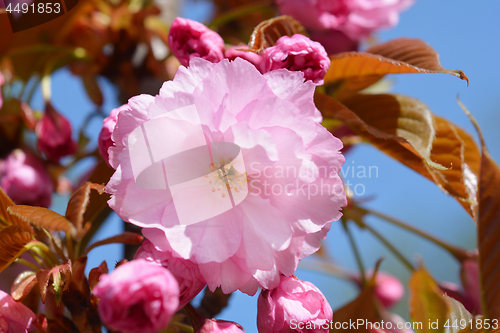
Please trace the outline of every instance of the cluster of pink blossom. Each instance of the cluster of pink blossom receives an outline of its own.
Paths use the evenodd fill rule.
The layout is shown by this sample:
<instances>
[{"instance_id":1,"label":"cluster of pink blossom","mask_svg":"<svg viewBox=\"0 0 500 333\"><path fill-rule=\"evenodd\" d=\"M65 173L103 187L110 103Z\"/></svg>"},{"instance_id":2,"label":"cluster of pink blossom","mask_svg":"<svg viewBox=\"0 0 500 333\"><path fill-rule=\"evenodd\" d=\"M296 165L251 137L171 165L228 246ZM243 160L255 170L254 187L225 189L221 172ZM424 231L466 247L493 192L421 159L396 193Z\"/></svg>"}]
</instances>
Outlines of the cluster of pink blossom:
<instances>
[{"instance_id":1,"label":"cluster of pink blossom","mask_svg":"<svg viewBox=\"0 0 500 333\"><path fill-rule=\"evenodd\" d=\"M291 332L292 322L312 323L319 327L332 319L333 311L320 290L309 282L298 280L294 275L300 260L318 250L333 221L341 217L340 209L347 204L342 182L337 173L322 174L316 171L322 168L339 171L344 161L340 151L343 143L320 125L322 118L313 101L315 86L322 83L331 62L322 45L302 35L284 36L260 55L239 50L243 45L225 48L224 42L218 34L197 22L177 17L169 31L169 47L182 64L173 80L165 82L156 96L142 95L131 98L128 103L113 111L104 121L99 140L99 151L116 171L105 189L112 195L109 204L122 219L141 227L146 240L132 261L123 265L100 281L93 293L100 299L99 309L104 322L111 328L121 329L121 323L126 323L129 332L139 323L152 332L164 326L179 308L184 307L196 323L195 332L240 332L241 328L235 323L197 317L189 309L189 303L206 285L212 291L219 286L225 294L238 290L253 296L260 289L257 321L260 332ZM377 278L377 296L384 307L390 307L402 297L404 291L398 280L381 273ZM312 196L303 189L319 183L343 189ZM264 182L286 190L279 194L248 190L251 186L259 190ZM384 25L380 19L377 27L355 30L349 38L365 36L367 32ZM296 168L297 174L284 176L274 172L262 172L284 168ZM163 290L162 296L177 299L167 307L165 298L158 300L156 290ZM169 272L168 277L153 279L160 271ZM396 14L403 6L390 6ZM339 26L327 26L344 32ZM328 332L323 327L314 332Z\"/></svg>"},{"instance_id":2,"label":"cluster of pink blossom","mask_svg":"<svg viewBox=\"0 0 500 333\"><path fill-rule=\"evenodd\" d=\"M184 66L188 66L191 59L195 57L200 57L214 63L218 62L225 58L231 60L238 57L247 60L263 73L284 68L294 71L302 71L305 79L320 84L330 65L330 60L323 46L302 35L286 36L281 37L274 46L270 47L263 52L261 56L252 52L240 51L248 46L243 45L228 47L224 52L224 42L218 34L198 22L182 18L176 18L171 27L169 35L169 41L172 52Z\"/></svg>"}]
</instances>

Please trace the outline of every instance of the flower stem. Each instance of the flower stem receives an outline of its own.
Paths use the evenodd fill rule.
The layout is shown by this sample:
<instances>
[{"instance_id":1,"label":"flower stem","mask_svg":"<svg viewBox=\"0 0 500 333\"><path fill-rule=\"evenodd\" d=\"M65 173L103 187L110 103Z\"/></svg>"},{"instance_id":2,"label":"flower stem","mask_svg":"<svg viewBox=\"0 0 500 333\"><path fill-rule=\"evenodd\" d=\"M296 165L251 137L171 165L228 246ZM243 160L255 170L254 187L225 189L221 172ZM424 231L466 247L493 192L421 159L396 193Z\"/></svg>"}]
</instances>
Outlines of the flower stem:
<instances>
[{"instance_id":1,"label":"flower stem","mask_svg":"<svg viewBox=\"0 0 500 333\"><path fill-rule=\"evenodd\" d=\"M32 269L36 272L41 268L32 263L22 258L18 258L14 261L20 264L22 264Z\"/></svg>"},{"instance_id":2,"label":"flower stem","mask_svg":"<svg viewBox=\"0 0 500 333\"><path fill-rule=\"evenodd\" d=\"M402 253L398 250L383 236L377 231L370 226L364 223L364 227L368 230L381 242L403 263L410 271L410 272L414 271L414 267L413 266L408 259L406 259Z\"/></svg>"},{"instance_id":3,"label":"flower stem","mask_svg":"<svg viewBox=\"0 0 500 333\"><path fill-rule=\"evenodd\" d=\"M447 243L417 228L407 224L394 218L378 212L369 210L363 209L367 214L370 214L388 222L415 234L432 242L446 250L459 261L462 261L469 258L467 251Z\"/></svg>"},{"instance_id":4,"label":"flower stem","mask_svg":"<svg viewBox=\"0 0 500 333\"><path fill-rule=\"evenodd\" d=\"M354 238L352 234L345 221L343 221L343 225L346 232L348 236L349 241L353 250L358 267L359 268L362 281L362 285L365 285L366 281L365 270L360 253Z\"/></svg>"}]
</instances>

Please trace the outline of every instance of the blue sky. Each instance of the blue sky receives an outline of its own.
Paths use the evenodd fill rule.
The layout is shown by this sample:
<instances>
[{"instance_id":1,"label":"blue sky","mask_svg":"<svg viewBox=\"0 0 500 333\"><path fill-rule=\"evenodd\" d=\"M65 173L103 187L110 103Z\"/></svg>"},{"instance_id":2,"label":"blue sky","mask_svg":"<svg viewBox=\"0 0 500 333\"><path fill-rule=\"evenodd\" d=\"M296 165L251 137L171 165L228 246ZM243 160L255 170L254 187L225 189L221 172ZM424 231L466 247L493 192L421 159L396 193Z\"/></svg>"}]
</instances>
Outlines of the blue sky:
<instances>
[{"instance_id":1,"label":"blue sky","mask_svg":"<svg viewBox=\"0 0 500 333\"><path fill-rule=\"evenodd\" d=\"M424 102L438 115L449 119L472 132L473 128L456 103L457 93L474 115L482 128L490 151L496 160L500 162L499 115L500 95L498 91L498 62L500 50L498 33L500 29L500 2L493 0L474 2L462 0L421 0L402 15L399 25L393 29L381 32L377 39L384 41L399 37L421 38L436 49L445 68L463 70L470 79L470 86L453 76L442 74L422 74L394 75L390 78L394 84L392 91L418 98ZM365 197L375 196L366 206L391 215L433 233L446 240L470 248L475 248L475 225L455 200L447 196L432 183L369 146L365 145L355 149L346 156L346 167L376 167L379 175L368 178L345 177L354 184L360 184L365 190ZM368 221L387 237L408 257L414 259L421 257L437 279L458 282L458 266L451 257L431 244L376 219ZM94 108L86 96L79 80L63 70L56 73L53 80L53 104L77 126ZM309 280L321 289L334 309L339 307L355 297L356 291L352 286L335 278L299 268L297 275L300 279ZM375 240L367 232L355 231L366 266L372 267L379 258L384 257L382 269L398 276L406 284L409 276L407 271ZM256 298L235 292L230 301L230 306L220 314L219 318L238 322L249 332L256 332ZM338 264L354 269L355 263L344 232L335 222L327 238L328 250ZM121 258L120 246L109 245L90 254L89 268L98 265L105 257L110 267ZM102 80L105 97L103 110L106 114L118 104L115 89ZM117 233L122 229L118 219L115 215L95 238ZM209 9L205 6L194 10L191 1L183 6L184 17L200 18ZM394 310L407 318L407 300L403 300ZM88 130L95 135L100 129L100 121L94 120ZM60 198L53 207L61 212L64 207Z\"/></svg>"}]
</instances>

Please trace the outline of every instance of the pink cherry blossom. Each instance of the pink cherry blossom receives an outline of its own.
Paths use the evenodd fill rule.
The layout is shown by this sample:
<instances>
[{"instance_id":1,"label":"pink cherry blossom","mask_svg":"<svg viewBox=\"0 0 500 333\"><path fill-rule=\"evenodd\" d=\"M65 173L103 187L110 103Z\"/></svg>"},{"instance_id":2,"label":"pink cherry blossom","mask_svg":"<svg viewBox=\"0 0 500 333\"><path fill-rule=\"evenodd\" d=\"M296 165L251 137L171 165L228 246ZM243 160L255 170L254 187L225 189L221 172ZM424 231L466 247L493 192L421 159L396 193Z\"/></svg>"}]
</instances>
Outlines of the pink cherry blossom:
<instances>
[{"instance_id":1,"label":"pink cherry blossom","mask_svg":"<svg viewBox=\"0 0 500 333\"><path fill-rule=\"evenodd\" d=\"M304 78L318 84L322 84L325 75L330 65L330 60L324 48L320 43L312 41L306 36L300 34L296 34L291 37L287 36L283 36L279 38L275 45L264 50L262 54L261 71L264 73L274 70L284 68L293 71L300 71L304 73Z\"/></svg>"},{"instance_id":2,"label":"pink cherry blossom","mask_svg":"<svg viewBox=\"0 0 500 333\"><path fill-rule=\"evenodd\" d=\"M101 276L99 281L93 290L93 294L99 299L98 310L101 320L111 329L129 333L154 333L166 327L177 309L179 297L179 287L176 280L170 272L165 268L142 259L137 259L118 266L111 274Z\"/></svg>"},{"instance_id":3,"label":"pink cherry blossom","mask_svg":"<svg viewBox=\"0 0 500 333\"><path fill-rule=\"evenodd\" d=\"M29 152L16 149L3 161L0 160L0 186L13 201L17 204L25 204L44 207L50 206L52 193L54 189L52 182L43 164L36 156Z\"/></svg>"},{"instance_id":4,"label":"pink cherry blossom","mask_svg":"<svg viewBox=\"0 0 500 333\"><path fill-rule=\"evenodd\" d=\"M13 333L25 333L32 329L32 324L36 317L32 310L31 310L23 304L19 302L14 301L10 295L1 290L0 291L0 332Z\"/></svg>"},{"instance_id":5,"label":"pink cherry blossom","mask_svg":"<svg viewBox=\"0 0 500 333\"><path fill-rule=\"evenodd\" d=\"M189 60L195 57L199 57L215 63L218 62L224 58L224 41L217 33L211 30L201 23L188 19L177 17L173 22L170 29L168 38L171 51L184 66L188 66Z\"/></svg>"},{"instance_id":6,"label":"pink cherry blossom","mask_svg":"<svg viewBox=\"0 0 500 333\"><path fill-rule=\"evenodd\" d=\"M116 124L118 116L118 113L124 110L128 109L128 105L126 104L114 109L110 112L109 116L104 119L102 128L98 138L98 145L99 151L104 160L109 164L108 148L114 144L111 138L111 135Z\"/></svg>"},{"instance_id":7,"label":"pink cherry blossom","mask_svg":"<svg viewBox=\"0 0 500 333\"><path fill-rule=\"evenodd\" d=\"M200 273L198 266L190 260L174 257L171 251L158 251L150 241L145 240L142 245L138 250L134 259L142 258L156 263L168 269L177 280L180 292L180 297L178 309L180 309L190 302L206 285L204 280Z\"/></svg>"},{"instance_id":8,"label":"pink cherry blossom","mask_svg":"<svg viewBox=\"0 0 500 333\"><path fill-rule=\"evenodd\" d=\"M47 158L55 162L59 162L60 158L64 156L70 155L76 152L77 147L76 143L72 140L72 131L71 126L67 119L56 111L50 104L47 104L46 110L42 118L38 123L36 127L36 133L38 137L37 148L47 156Z\"/></svg>"},{"instance_id":9,"label":"pink cherry blossom","mask_svg":"<svg viewBox=\"0 0 500 333\"><path fill-rule=\"evenodd\" d=\"M325 31L337 30L342 32L355 41L359 41L367 37L373 32L382 28L387 28L395 26L399 20L399 13L408 8L416 0L276 0L281 14L289 15L301 22L304 26L312 31Z\"/></svg>"},{"instance_id":10,"label":"pink cherry blossom","mask_svg":"<svg viewBox=\"0 0 500 333\"><path fill-rule=\"evenodd\" d=\"M389 308L401 300L404 295L404 287L397 277L381 272L378 272L376 276L375 283L376 281L375 294L376 296L385 308Z\"/></svg>"},{"instance_id":11,"label":"pink cherry blossom","mask_svg":"<svg viewBox=\"0 0 500 333\"><path fill-rule=\"evenodd\" d=\"M262 75L251 63L239 58L231 62L225 59L216 64L194 57L187 68L180 67L173 81L166 81L157 96L141 95L128 100L130 109L120 113L112 137L116 146L109 149L111 164L116 170L105 190L113 195L108 203L124 220L143 227L143 234L161 251L171 251L174 256L190 260L198 264L201 274L212 291L220 285L226 294L238 289L251 295L255 294L260 286L271 290L279 286L280 274L289 276L293 274L300 259L317 251L331 224L341 217L340 208L346 204L344 189L338 172L345 159L339 152L342 143L319 124L322 119L313 102L315 85L310 81L304 82L303 72L276 70ZM165 159L169 151L178 151L180 144L186 150Z\"/></svg>"},{"instance_id":12,"label":"pink cherry blossom","mask_svg":"<svg viewBox=\"0 0 500 333\"><path fill-rule=\"evenodd\" d=\"M327 333L330 322L333 317L333 312L329 304L324 296L318 288L308 281L301 281L294 276L290 277L281 276L280 286L272 290L263 290L259 296L258 301L257 325L260 333L283 333L296 332L319 333Z\"/></svg>"},{"instance_id":13,"label":"pink cherry blossom","mask_svg":"<svg viewBox=\"0 0 500 333\"><path fill-rule=\"evenodd\" d=\"M241 45L227 47L225 51L225 58L231 60L233 60L237 58L241 58L246 60L253 64L257 69L260 69L261 57L261 56L253 52L240 51L239 49L247 49L249 45L243 44L239 44Z\"/></svg>"}]
</instances>

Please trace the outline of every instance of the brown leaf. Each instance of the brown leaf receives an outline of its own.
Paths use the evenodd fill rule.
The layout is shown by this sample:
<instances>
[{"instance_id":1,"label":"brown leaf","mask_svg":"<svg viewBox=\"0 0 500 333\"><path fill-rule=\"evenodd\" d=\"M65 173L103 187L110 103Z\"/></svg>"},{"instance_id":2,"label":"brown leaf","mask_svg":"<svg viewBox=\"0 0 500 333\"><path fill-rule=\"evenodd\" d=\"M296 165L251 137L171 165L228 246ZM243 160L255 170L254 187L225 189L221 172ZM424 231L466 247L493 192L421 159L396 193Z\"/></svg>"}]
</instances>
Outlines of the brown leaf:
<instances>
[{"instance_id":1,"label":"brown leaf","mask_svg":"<svg viewBox=\"0 0 500 333\"><path fill-rule=\"evenodd\" d=\"M261 22L254 30L250 38L248 45L250 51L260 54L264 49L274 45L279 38L283 36L292 36L295 34L305 34L305 28L295 19L289 16L283 15Z\"/></svg>"},{"instance_id":2,"label":"brown leaf","mask_svg":"<svg viewBox=\"0 0 500 333\"><path fill-rule=\"evenodd\" d=\"M37 279L39 284L41 300L44 304L47 296L47 292L54 293L57 304L59 307L63 295L63 291L67 291L71 283L72 269L70 260L68 263L61 265L55 267L49 270L39 270L36 274Z\"/></svg>"},{"instance_id":3,"label":"brown leaf","mask_svg":"<svg viewBox=\"0 0 500 333\"><path fill-rule=\"evenodd\" d=\"M103 95L97 81L97 77L94 75L89 74L91 75L84 75L82 76L82 80L85 89L92 102L100 106L103 104Z\"/></svg>"},{"instance_id":4,"label":"brown leaf","mask_svg":"<svg viewBox=\"0 0 500 333\"><path fill-rule=\"evenodd\" d=\"M95 242L85 249L83 256L85 256L93 249L99 246L116 243L120 243L130 245L137 245L142 242L144 238L142 235L132 232L125 232L118 235L110 237L100 241Z\"/></svg>"},{"instance_id":5,"label":"brown leaf","mask_svg":"<svg viewBox=\"0 0 500 333\"><path fill-rule=\"evenodd\" d=\"M352 95L380 80L385 74L414 73L444 73L453 75L469 82L467 77L461 70L448 70L443 68L440 63L438 53L430 46L421 40L417 39L400 38L383 44L376 45L370 48L365 52L353 52L341 53L330 57L331 61L330 69L325 76L325 84L329 84L333 85L332 92L332 96L338 99L342 99Z\"/></svg>"},{"instance_id":6,"label":"brown leaf","mask_svg":"<svg viewBox=\"0 0 500 333\"><path fill-rule=\"evenodd\" d=\"M422 327L418 332L443 332L443 326L447 318L449 312L449 308L448 304L443 297L443 293L437 284L424 267L420 267L418 270L414 271L410 279L409 285L410 291L410 314L413 322L423 323ZM438 321L438 327L434 328L428 325L429 321L432 323Z\"/></svg>"},{"instance_id":7,"label":"brown leaf","mask_svg":"<svg viewBox=\"0 0 500 333\"><path fill-rule=\"evenodd\" d=\"M32 271L27 271L20 274L16 279L13 284L11 288L11 294L12 298L16 301L22 301L31 291L35 285L37 285L38 281L36 277L36 273Z\"/></svg>"},{"instance_id":8,"label":"brown leaf","mask_svg":"<svg viewBox=\"0 0 500 333\"><path fill-rule=\"evenodd\" d=\"M477 205L476 197L480 155L478 148L471 136L463 130L444 119L432 115L426 105L415 99L403 96L387 95L357 95L344 100L345 105L337 102L325 95L316 93L315 98L316 105L322 112L324 116L342 120L356 132L385 153L416 171L437 184L444 191L457 199L470 215L474 218Z\"/></svg>"},{"instance_id":9,"label":"brown leaf","mask_svg":"<svg viewBox=\"0 0 500 333\"><path fill-rule=\"evenodd\" d=\"M48 230L55 231L62 231L74 237L76 234L76 230L74 226L65 218L59 214L53 211L46 208L22 205L16 205L8 208L8 212L22 219L27 222L35 225L40 226Z\"/></svg>"},{"instance_id":10,"label":"brown leaf","mask_svg":"<svg viewBox=\"0 0 500 333\"><path fill-rule=\"evenodd\" d=\"M102 274L106 274L108 273L108 269L106 261L104 261L97 267L92 268L90 272L89 273L89 280L88 278L90 289L91 287L91 291L99 281L100 277Z\"/></svg>"},{"instance_id":11,"label":"brown leaf","mask_svg":"<svg viewBox=\"0 0 500 333\"><path fill-rule=\"evenodd\" d=\"M25 250L25 246L32 241L33 241L33 237L31 233L19 225L12 225L0 230L0 273L7 267L16 259L23 254Z\"/></svg>"},{"instance_id":12,"label":"brown leaf","mask_svg":"<svg viewBox=\"0 0 500 333\"><path fill-rule=\"evenodd\" d=\"M15 204L10 198L3 190L0 186L0 230L8 226L14 225L18 225L29 231L33 231L32 230L31 226L24 221L18 217L8 213L7 209L12 206L15 206Z\"/></svg>"},{"instance_id":13,"label":"brown leaf","mask_svg":"<svg viewBox=\"0 0 500 333\"><path fill-rule=\"evenodd\" d=\"M90 182L86 182L86 183L74 192L71 197L68 203L66 213L66 218L75 226L78 233L81 237L84 229L83 223L84 221L84 214L87 208L89 203L90 193L92 189L96 190L101 195L104 191L104 185L95 184Z\"/></svg>"},{"instance_id":14,"label":"brown leaf","mask_svg":"<svg viewBox=\"0 0 500 333\"><path fill-rule=\"evenodd\" d=\"M500 245L500 196L498 191L500 187L500 170L497 165L492 159L484 144L481 159L481 170L479 182L478 201L479 201L477 222L478 226L478 240L479 258L480 276L485 309L483 309L486 316L491 319L500 319Z\"/></svg>"},{"instance_id":15,"label":"brown leaf","mask_svg":"<svg viewBox=\"0 0 500 333\"><path fill-rule=\"evenodd\" d=\"M347 326L342 328L342 324L353 322L358 322L358 320L363 320L365 324L366 322L375 323L380 323L382 318L377 308L375 297L375 285L369 282L364 288L360 295L356 299L340 309L334 312L332 322L330 328L330 332L347 332L370 333L369 329L367 329L365 325L357 326L354 328Z\"/></svg>"}]
</instances>

